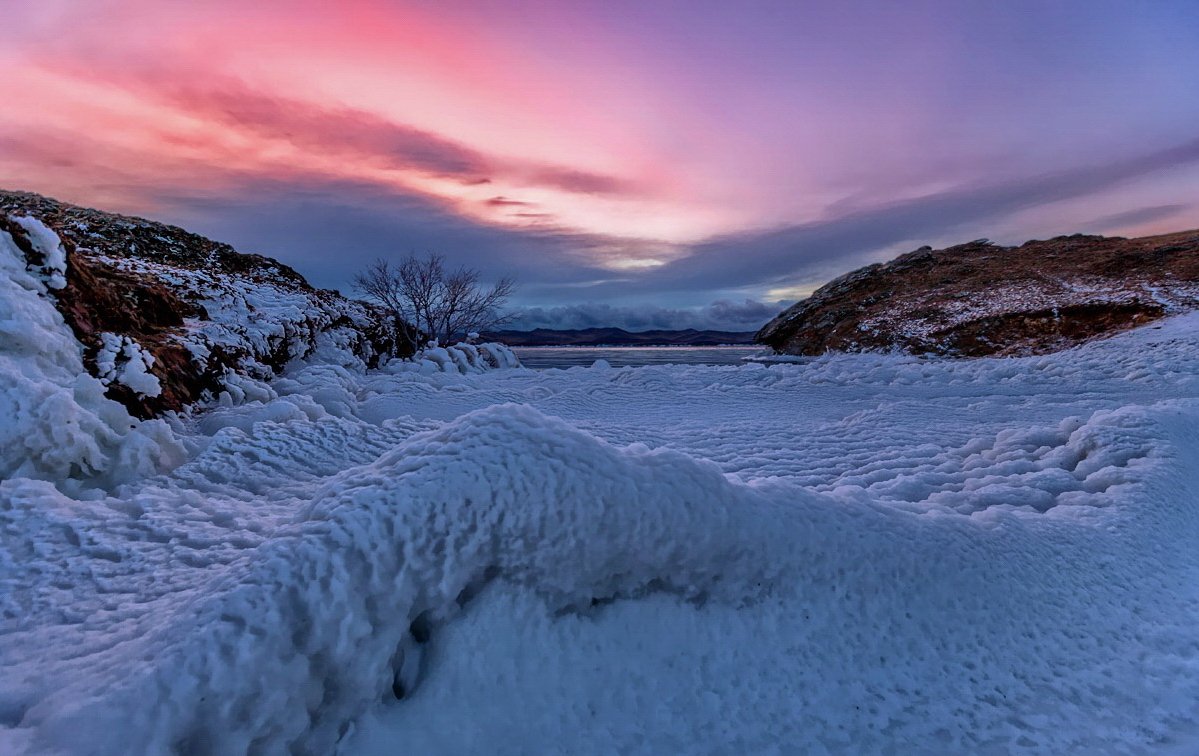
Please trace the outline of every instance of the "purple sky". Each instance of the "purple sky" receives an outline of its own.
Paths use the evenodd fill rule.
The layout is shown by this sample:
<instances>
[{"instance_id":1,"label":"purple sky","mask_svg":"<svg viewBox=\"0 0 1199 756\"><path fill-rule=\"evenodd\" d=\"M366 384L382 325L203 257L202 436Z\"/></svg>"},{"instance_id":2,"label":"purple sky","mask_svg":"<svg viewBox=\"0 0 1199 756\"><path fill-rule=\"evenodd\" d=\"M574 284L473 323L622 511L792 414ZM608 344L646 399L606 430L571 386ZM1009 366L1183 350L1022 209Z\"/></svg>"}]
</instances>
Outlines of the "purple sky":
<instances>
[{"instance_id":1,"label":"purple sky","mask_svg":"<svg viewBox=\"0 0 1199 756\"><path fill-rule=\"evenodd\" d=\"M799 3L619 2L209 2L8 0L0 52L0 185L164 220L290 263L318 285L344 287L356 268L377 256L429 250L521 282L519 304L534 307L525 324L753 327L766 310L753 303L795 299L834 275L927 243L938 246L985 236L1007 244L1071 232L1140 234L1199 227L1199 6L1196 2Z\"/></svg>"}]
</instances>

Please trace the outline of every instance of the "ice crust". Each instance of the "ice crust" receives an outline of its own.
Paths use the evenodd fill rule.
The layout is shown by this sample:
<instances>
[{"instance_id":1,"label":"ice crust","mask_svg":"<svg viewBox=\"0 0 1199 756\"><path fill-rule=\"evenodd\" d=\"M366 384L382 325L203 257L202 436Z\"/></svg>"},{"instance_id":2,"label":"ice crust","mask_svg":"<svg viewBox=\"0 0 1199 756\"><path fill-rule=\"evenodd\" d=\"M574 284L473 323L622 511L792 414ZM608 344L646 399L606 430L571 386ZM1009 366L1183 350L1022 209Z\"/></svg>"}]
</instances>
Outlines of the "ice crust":
<instances>
[{"instance_id":1,"label":"ice crust","mask_svg":"<svg viewBox=\"0 0 1199 756\"><path fill-rule=\"evenodd\" d=\"M52 306L45 272L27 270L0 233L0 413L0 529L0 752L17 754L246 753L1186 753L1199 743L1192 723L1199 698L1199 580L1194 553L1199 521L1199 316L1183 316L1054 356L961 362L880 355L833 356L779 365L485 370L516 364L508 351L483 345L426 350L420 359L369 369L329 338L269 382L234 373L213 406L192 416L138 423L83 371L79 348Z\"/></svg>"}]
</instances>

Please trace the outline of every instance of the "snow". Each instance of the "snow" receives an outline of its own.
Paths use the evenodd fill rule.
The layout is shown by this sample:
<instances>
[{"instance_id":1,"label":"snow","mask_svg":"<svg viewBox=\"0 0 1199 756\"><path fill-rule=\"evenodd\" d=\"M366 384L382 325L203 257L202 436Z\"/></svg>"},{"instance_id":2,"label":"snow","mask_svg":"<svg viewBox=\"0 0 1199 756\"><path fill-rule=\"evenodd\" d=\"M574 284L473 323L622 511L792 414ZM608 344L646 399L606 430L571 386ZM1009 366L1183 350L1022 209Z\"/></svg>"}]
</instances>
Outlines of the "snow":
<instances>
[{"instance_id":1,"label":"snow","mask_svg":"<svg viewBox=\"0 0 1199 756\"><path fill-rule=\"evenodd\" d=\"M375 319L362 303L302 287L289 278L270 278L272 268L256 269L245 275L228 274L202 266L194 268L173 265L151 256L115 258L92 252L94 264L111 267L138 278L165 283L182 299L203 309L205 318L187 318L183 329L170 337L185 347L200 370L209 369L212 356L218 353L233 361L226 375L235 382L243 375L266 381L276 373L275 364L295 359L323 359L358 363L378 356L365 334ZM117 380L146 396L157 396L154 376L146 372L148 352L127 337L112 335L123 340L114 359L121 372L101 375L107 380ZM108 340L98 358L108 360ZM223 385L232 397L238 390Z\"/></svg>"},{"instance_id":2,"label":"snow","mask_svg":"<svg viewBox=\"0 0 1199 756\"><path fill-rule=\"evenodd\" d=\"M497 343L483 343L479 344L462 343L445 347L432 346L422 350L410 360L393 360L389 367L392 372L403 372L408 371L426 374L437 372L471 374L493 369L516 368L521 366L520 360L508 346Z\"/></svg>"},{"instance_id":3,"label":"snow","mask_svg":"<svg viewBox=\"0 0 1199 756\"><path fill-rule=\"evenodd\" d=\"M878 753L1142 753L1195 751L1199 673L1199 315L1185 315L1053 356L957 361L874 354L823 356L792 364L524 370L506 348L486 344L428 348L417 358L367 370L336 331L317 335L277 376L231 371L220 396L195 415L140 422L103 396L104 383L83 373L81 351L48 298L53 293L0 233L0 417L0 497L0 752L17 754L240 753ZM103 363L122 377L143 360L136 344L113 341Z\"/></svg>"},{"instance_id":4,"label":"snow","mask_svg":"<svg viewBox=\"0 0 1199 756\"><path fill-rule=\"evenodd\" d=\"M11 219L23 228L26 233L35 253L39 254L43 259L42 272L45 277L45 285L52 290L60 290L66 287L66 252L58 236L38 219L28 216L15 216Z\"/></svg>"},{"instance_id":5,"label":"snow","mask_svg":"<svg viewBox=\"0 0 1199 756\"><path fill-rule=\"evenodd\" d=\"M148 371L154 364L154 357L134 340L126 336L109 333L101 333L102 346L96 356L97 369L101 382L107 385L113 382L121 383L143 396L156 397L162 393L161 383L157 377Z\"/></svg>"}]
</instances>

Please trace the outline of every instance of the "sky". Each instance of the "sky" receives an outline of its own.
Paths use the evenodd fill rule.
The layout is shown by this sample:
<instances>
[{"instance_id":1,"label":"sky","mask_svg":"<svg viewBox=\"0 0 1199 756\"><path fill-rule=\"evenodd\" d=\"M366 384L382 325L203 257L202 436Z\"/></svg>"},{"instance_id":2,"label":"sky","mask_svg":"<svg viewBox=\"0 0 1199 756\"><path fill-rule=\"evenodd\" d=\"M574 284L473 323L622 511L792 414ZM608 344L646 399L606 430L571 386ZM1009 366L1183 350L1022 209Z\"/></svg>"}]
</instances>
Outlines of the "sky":
<instances>
[{"instance_id":1,"label":"sky","mask_svg":"<svg viewBox=\"0 0 1199 756\"><path fill-rule=\"evenodd\" d=\"M491 278L516 278L517 327L722 327L748 331L836 275L926 244L941 246L986 237L1005 244L1075 232L1138 235L1199 227L1199 2L1182 2L750 2L385 1L0 0L0 187L35 191L74 203L163 220L290 264L319 286L348 289L354 273L373 259L436 251Z\"/></svg>"}]
</instances>

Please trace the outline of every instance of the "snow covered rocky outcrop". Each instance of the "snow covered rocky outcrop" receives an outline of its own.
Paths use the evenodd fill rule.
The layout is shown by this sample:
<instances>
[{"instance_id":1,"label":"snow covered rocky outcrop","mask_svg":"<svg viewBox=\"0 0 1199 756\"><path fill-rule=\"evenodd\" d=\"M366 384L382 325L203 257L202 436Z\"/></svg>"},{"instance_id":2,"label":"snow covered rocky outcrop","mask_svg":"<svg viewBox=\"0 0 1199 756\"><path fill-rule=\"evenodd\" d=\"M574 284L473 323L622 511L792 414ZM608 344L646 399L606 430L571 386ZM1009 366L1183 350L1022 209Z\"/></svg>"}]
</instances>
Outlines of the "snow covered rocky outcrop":
<instances>
[{"instance_id":1,"label":"snow covered rocky outcrop","mask_svg":"<svg viewBox=\"0 0 1199 756\"><path fill-rule=\"evenodd\" d=\"M438 372L472 373L520 364L509 348L495 344L463 344L395 357L396 345L382 313L368 304L310 287L299 274L274 261L236 251L173 227L67 205L30 194L0 191L0 478L24 476L60 481L62 486L106 485L173 466L185 454L173 430L190 410L268 402L292 392L298 376L317 375L329 382L290 409L308 418L342 411L346 399L336 390L337 380L376 369L423 374Z\"/></svg>"},{"instance_id":2,"label":"snow covered rocky outcrop","mask_svg":"<svg viewBox=\"0 0 1199 756\"><path fill-rule=\"evenodd\" d=\"M106 398L107 386L84 368L83 350L52 301L65 287L65 256L53 233L37 221L25 216L14 221L0 217L0 481L25 477L69 481L84 478L103 479L116 469L133 478L182 461L186 452L163 420L139 422L119 403ZM103 359L109 380L127 380L143 391L154 392L144 353L119 355L115 352ZM38 254L34 261L15 241L22 238ZM116 366L121 355L137 364Z\"/></svg>"},{"instance_id":3,"label":"snow covered rocky outcrop","mask_svg":"<svg viewBox=\"0 0 1199 756\"><path fill-rule=\"evenodd\" d=\"M24 257L28 268L41 276L49 297L80 344L85 368L104 382L107 394L141 418L155 416L219 395L232 375L267 380L291 360L308 356L323 343L336 346L372 366L393 356L410 356L393 337L388 317L368 304L346 298L333 291L313 289L297 272L274 260L246 254L175 227L74 206L29 193L0 191L0 240Z\"/></svg>"},{"instance_id":4,"label":"snow covered rocky outcrop","mask_svg":"<svg viewBox=\"0 0 1199 756\"><path fill-rule=\"evenodd\" d=\"M959 356L1016 355L1050 352L1199 307L1199 230L1135 239L1077 235L1029 242L1019 247L1001 247L982 240L940 250L925 247L883 264L871 265L837 278L779 315L758 332L756 339L782 354L814 356L829 351L891 351Z\"/></svg>"}]
</instances>

